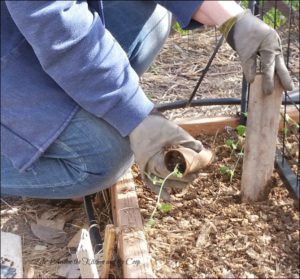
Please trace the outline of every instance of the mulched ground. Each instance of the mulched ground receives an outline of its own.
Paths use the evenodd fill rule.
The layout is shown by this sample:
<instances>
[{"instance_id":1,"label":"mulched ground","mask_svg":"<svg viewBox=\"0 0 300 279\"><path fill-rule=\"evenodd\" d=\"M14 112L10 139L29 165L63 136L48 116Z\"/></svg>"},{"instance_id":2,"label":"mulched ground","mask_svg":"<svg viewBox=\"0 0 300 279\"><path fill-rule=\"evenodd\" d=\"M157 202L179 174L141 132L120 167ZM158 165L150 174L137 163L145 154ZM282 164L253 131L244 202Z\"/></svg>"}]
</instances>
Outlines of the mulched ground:
<instances>
[{"instance_id":1,"label":"mulched ground","mask_svg":"<svg viewBox=\"0 0 300 279\"><path fill-rule=\"evenodd\" d=\"M154 218L155 224L145 229L153 264L154 271L159 278L267 278L299 278L299 212L294 200L275 172L273 178L272 189L266 201L250 204L241 202L240 193L241 163L237 166L236 172L231 183L227 174L221 174L220 169L222 165L235 165L236 157L231 155L231 149L223 142L230 137L226 132L215 136L204 136L200 138L207 146L215 142L217 158L215 162L200 174L198 178L181 193L173 195L171 200L172 210L168 213L158 212ZM141 211L145 222L147 222L155 206L157 196L146 190L136 173L137 189Z\"/></svg>"},{"instance_id":2,"label":"mulched ground","mask_svg":"<svg viewBox=\"0 0 300 279\"><path fill-rule=\"evenodd\" d=\"M231 182L227 174L221 174L220 168L225 165L233 167L237 160L224 141L233 136L221 130L218 135L214 136L203 135L198 138L208 147L214 146L217 156L217 160L181 193L173 195L171 200L172 210L168 213L157 212L154 226L146 226L146 235L153 261L154 272L161 278L267 278L299 278L299 204L290 194L274 170L270 194L265 201L252 204L242 203L240 197L241 170L242 160L239 161L235 174ZM149 72L142 79L146 92L157 102L168 102L189 97L216 43L216 35L213 29L196 31L190 36L173 35ZM197 94L197 98L240 97L241 91L241 67L235 54L227 45L223 45L216 57L207 76L203 81ZM165 113L172 120L193 117L199 118L220 115L231 115L239 112L239 107L233 106L205 107L173 110ZM157 197L146 190L136 171L137 190L143 218L147 222L155 206ZM290 151L288 157L293 170L297 172L297 161L299 157L299 129L292 133L290 129L286 138L286 150ZM295 84L299 86L299 40L296 40L291 55L291 72ZM287 41L282 36L284 47Z\"/></svg>"},{"instance_id":3,"label":"mulched ground","mask_svg":"<svg viewBox=\"0 0 300 279\"><path fill-rule=\"evenodd\" d=\"M257 277L299 278L299 213L295 200L290 197L289 193L276 173L274 172L272 189L266 201L254 204L241 203L240 194L241 161L238 165L232 183L226 175L220 173L220 166L234 164L235 160L224 141L230 135L220 130L217 136L201 136L200 138L207 147L214 145L217 153L217 160L190 185L183 192L172 195L172 210L168 213L158 212L155 218L156 222L153 226L144 228L153 260L153 267L156 274L161 278L174 277L219 277L223 278L244 277L252 278ZM86 224L86 218L82 204L68 201L21 200L2 197L1 208L1 230L15 233L21 235L23 248L23 261L25 268L25 275L30 278L50 278L57 277L57 262L67 262L76 249L62 245L45 243L34 236L29 226L46 212L53 212L52 217L64 215L65 221L64 230L66 234L66 244ZM175 32L170 37L154 63L140 81L147 95L155 102L167 102L182 99L188 99L217 42L218 35L213 28L198 30L184 36ZM240 97L241 87L241 68L236 55L225 43L215 59L197 94L197 98ZM196 117L209 117L217 115L235 115L240 111L238 106L209 107L181 109L164 112L169 119ZM146 223L156 203L156 196L148 191L139 179L138 171L134 167L140 206L143 217ZM97 206L97 215L101 228L112 222L109 199L100 193ZM297 36L296 42L298 47L292 46L291 66L295 83L299 84L299 40ZM117 260L112 269L112 277L122 278ZM298 143L289 138L291 145Z\"/></svg>"}]
</instances>

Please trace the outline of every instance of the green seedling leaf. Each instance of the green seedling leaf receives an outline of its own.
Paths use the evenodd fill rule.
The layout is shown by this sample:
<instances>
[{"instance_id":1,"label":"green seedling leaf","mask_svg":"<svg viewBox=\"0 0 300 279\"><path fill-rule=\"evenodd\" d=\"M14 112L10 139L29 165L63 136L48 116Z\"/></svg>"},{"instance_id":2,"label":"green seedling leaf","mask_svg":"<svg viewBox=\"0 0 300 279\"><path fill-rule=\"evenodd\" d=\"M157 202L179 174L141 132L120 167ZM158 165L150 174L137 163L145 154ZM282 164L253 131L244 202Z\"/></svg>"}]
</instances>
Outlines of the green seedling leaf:
<instances>
[{"instance_id":1,"label":"green seedling leaf","mask_svg":"<svg viewBox=\"0 0 300 279\"><path fill-rule=\"evenodd\" d=\"M239 136L244 137L246 134L246 126L242 125L238 125L236 128L236 130Z\"/></svg>"},{"instance_id":2,"label":"green seedling leaf","mask_svg":"<svg viewBox=\"0 0 300 279\"><path fill-rule=\"evenodd\" d=\"M288 135L288 131L290 130L286 127L282 129L283 134L286 136Z\"/></svg>"},{"instance_id":3,"label":"green seedling leaf","mask_svg":"<svg viewBox=\"0 0 300 279\"><path fill-rule=\"evenodd\" d=\"M173 175L179 178L182 178L183 176L184 175L180 172L179 167L179 165L177 164L173 172Z\"/></svg>"},{"instance_id":4,"label":"green seedling leaf","mask_svg":"<svg viewBox=\"0 0 300 279\"><path fill-rule=\"evenodd\" d=\"M147 223L148 227L149 226L155 225L156 221L152 218L150 218Z\"/></svg>"},{"instance_id":5,"label":"green seedling leaf","mask_svg":"<svg viewBox=\"0 0 300 279\"><path fill-rule=\"evenodd\" d=\"M230 169L229 167L225 165L221 165L220 167L220 171L222 175L228 175L230 179L230 181L231 183L234 176L235 173L234 170Z\"/></svg>"},{"instance_id":6,"label":"green seedling leaf","mask_svg":"<svg viewBox=\"0 0 300 279\"><path fill-rule=\"evenodd\" d=\"M245 117L247 118L248 116L248 112L242 112L241 114Z\"/></svg>"},{"instance_id":7,"label":"green seedling leaf","mask_svg":"<svg viewBox=\"0 0 300 279\"><path fill-rule=\"evenodd\" d=\"M179 168L178 164L177 164L172 172L167 175L164 179L159 178L155 176L151 177L149 174L145 173L145 174L153 183L157 182L160 184L160 188L157 199L155 207L151 215L147 224L150 225L155 223L154 218L153 218L158 208L159 208L164 212L168 212L172 209L171 205L160 203L160 199L162 192L164 186L166 181L172 176L177 175L178 177L182 177L182 173L179 171L178 166Z\"/></svg>"},{"instance_id":8,"label":"green seedling leaf","mask_svg":"<svg viewBox=\"0 0 300 279\"><path fill-rule=\"evenodd\" d=\"M229 169L230 170L228 166L224 165L221 165L220 168L221 175L222 173L223 175L228 173Z\"/></svg>"},{"instance_id":9,"label":"green seedling leaf","mask_svg":"<svg viewBox=\"0 0 300 279\"><path fill-rule=\"evenodd\" d=\"M161 212L165 213L169 213L172 209L172 205L167 203L160 203L159 206L159 210L160 208Z\"/></svg>"},{"instance_id":10,"label":"green seedling leaf","mask_svg":"<svg viewBox=\"0 0 300 279\"><path fill-rule=\"evenodd\" d=\"M226 145L232 149L235 150L237 149L237 146L232 139L227 139L225 142Z\"/></svg>"},{"instance_id":11,"label":"green seedling leaf","mask_svg":"<svg viewBox=\"0 0 300 279\"><path fill-rule=\"evenodd\" d=\"M147 173L144 173L148 178L154 185L162 185L162 184L164 180L161 178L154 175L152 176Z\"/></svg>"}]
</instances>

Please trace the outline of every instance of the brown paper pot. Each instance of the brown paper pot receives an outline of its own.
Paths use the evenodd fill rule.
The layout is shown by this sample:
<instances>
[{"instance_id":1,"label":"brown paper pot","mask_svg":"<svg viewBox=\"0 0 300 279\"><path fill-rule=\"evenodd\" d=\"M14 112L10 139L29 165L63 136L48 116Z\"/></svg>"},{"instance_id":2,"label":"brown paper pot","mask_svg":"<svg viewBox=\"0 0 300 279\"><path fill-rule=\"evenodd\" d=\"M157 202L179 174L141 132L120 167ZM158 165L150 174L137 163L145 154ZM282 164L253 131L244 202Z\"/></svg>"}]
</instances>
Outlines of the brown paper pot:
<instances>
[{"instance_id":1,"label":"brown paper pot","mask_svg":"<svg viewBox=\"0 0 300 279\"><path fill-rule=\"evenodd\" d=\"M184 176L190 173L196 172L203 168L207 166L211 163L213 159L213 155L212 151L205 149L198 153L193 150L189 148L180 147L178 148L170 149L165 153L164 160L166 167L169 171L173 171L177 164L179 170Z\"/></svg>"}]
</instances>

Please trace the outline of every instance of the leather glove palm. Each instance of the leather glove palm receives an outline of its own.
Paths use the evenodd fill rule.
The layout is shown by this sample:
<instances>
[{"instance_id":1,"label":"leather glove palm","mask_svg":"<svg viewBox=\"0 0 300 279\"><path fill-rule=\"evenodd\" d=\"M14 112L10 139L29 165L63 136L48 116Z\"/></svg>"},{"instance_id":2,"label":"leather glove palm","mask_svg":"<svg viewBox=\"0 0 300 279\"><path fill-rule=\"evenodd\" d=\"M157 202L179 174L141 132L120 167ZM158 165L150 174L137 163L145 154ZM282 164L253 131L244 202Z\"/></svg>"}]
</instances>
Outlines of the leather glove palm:
<instances>
[{"instance_id":1,"label":"leather glove palm","mask_svg":"<svg viewBox=\"0 0 300 279\"><path fill-rule=\"evenodd\" d=\"M139 166L141 171L141 175L146 184L153 192L158 193L160 189L160 183L155 184L152 178L156 176L160 180L164 179L170 172L166 167L164 163L164 151L166 146L179 145L191 149L198 153L204 148L200 141L196 140L189 134L177 125L160 115L149 115L138 127L134 129L129 136L131 148L135 156L135 161ZM196 174L189 174L181 178L175 176L171 176L164 185L161 197L166 200L171 199L167 189L176 188L182 189L184 187L190 182L196 178Z\"/></svg>"},{"instance_id":2,"label":"leather glove palm","mask_svg":"<svg viewBox=\"0 0 300 279\"><path fill-rule=\"evenodd\" d=\"M266 94L271 94L274 87L274 73L276 72L285 90L293 90L293 83L284 62L282 51L281 41L276 31L259 19L252 15L250 11L245 11L237 16L229 19L220 27L220 31L225 37L230 46L237 52L240 58L243 70L246 80L250 83L254 81L256 70L256 57L258 53L261 59L263 82L263 92Z\"/></svg>"}]
</instances>

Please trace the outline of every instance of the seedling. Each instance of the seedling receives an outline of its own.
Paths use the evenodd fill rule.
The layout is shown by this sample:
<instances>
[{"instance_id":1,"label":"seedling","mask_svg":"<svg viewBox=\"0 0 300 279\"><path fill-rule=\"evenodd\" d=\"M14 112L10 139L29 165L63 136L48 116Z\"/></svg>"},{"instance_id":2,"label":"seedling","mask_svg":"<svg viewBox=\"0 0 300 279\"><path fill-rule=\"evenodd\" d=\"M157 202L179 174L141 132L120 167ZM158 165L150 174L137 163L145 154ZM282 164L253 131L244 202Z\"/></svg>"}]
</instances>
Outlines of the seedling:
<instances>
[{"instance_id":1,"label":"seedling","mask_svg":"<svg viewBox=\"0 0 300 279\"><path fill-rule=\"evenodd\" d=\"M178 164L177 164L172 172L167 175L164 179L162 179L156 176L151 177L149 174L146 174L148 178L152 181L152 183L156 185L160 185L160 189L158 195L156 204L154 209L147 223L150 226L155 224L154 216L157 210L158 209L159 209L164 213L169 213L172 209L172 205L167 203L160 203L161 194L166 181L172 176L177 176L175 177L181 178L182 177L182 173L180 172L178 168Z\"/></svg>"},{"instance_id":2,"label":"seedling","mask_svg":"<svg viewBox=\"0 0 300 279\"><path fill-rule=\"evenodd\" d=\"M225 142L225 144L233 150L236 150L237 148L237 146L232 139L227 139Z\"/></svg>"},{"instance_id":3,"label":"seedling","mask_svg":"<svg viewBox=\"0 0 300 279\"><path fill-rule=\"evenodd\" d=\"M284 136L287 136L289 132L289 128L298 130L298 132L300 128L299 127L299 123L298 123L287 114L283 115L284 114L281 114L285 122L286 123L288 124L287 127L282 128L282 134L283 132Z\"/></svg>"},{"instance_id":4,"label":"seedling","mask_svg":"<svg viewBox=\"0 0 300 279\"><path fill-rule=\"evenodd\" d=\"M242 125L238 125L236 128L237 134L242 137L245 137L246 133L246 126Z\"/></svg>"},{"instance_id":5,"label":"seedling","mask_svg":"<svg viewBox=\"0 0 300 279\"><path fill-rule=\"evenodd\" d=\"M160 211L164 213L169 213L172 209L172 205L167 203L160 203L159 206Z\"/></svg>"},{"instance_id":6,"label":"seedling","mask_svg":"<svg viewBox=\"0 0 300 279\"><path fill-rule=\"evenodd\" d=\"M225 165L221 165L220 167L220 171L222 175L228 175L230 179L230 181L231 183L235 172L229 167Z\"/></svg>"},{"instance_id":7,"label":"seedling","mask_svg":"<svg viewBox=\"0 0 300 279\"><path fill-rule=\"evenodd\" d=\"M223 165L220 166L220 173L223 175L227 175L229 178L231 183L232 181L236 171L236 169L240 160L243 156L244 155L243 150L243 145L242 143L244 138L246 134L246 126L242 125L238 125L235 129L236 135L234 136L238 139L234 139L230 138L225 141L225 145L229 147L231 150L230 157L234 155L235 155L236 159L236 160L233 166ZM232 127L230 131L233 131ZM228 128L226 130L228 133Z\"/></svg>"}]
</instances>

